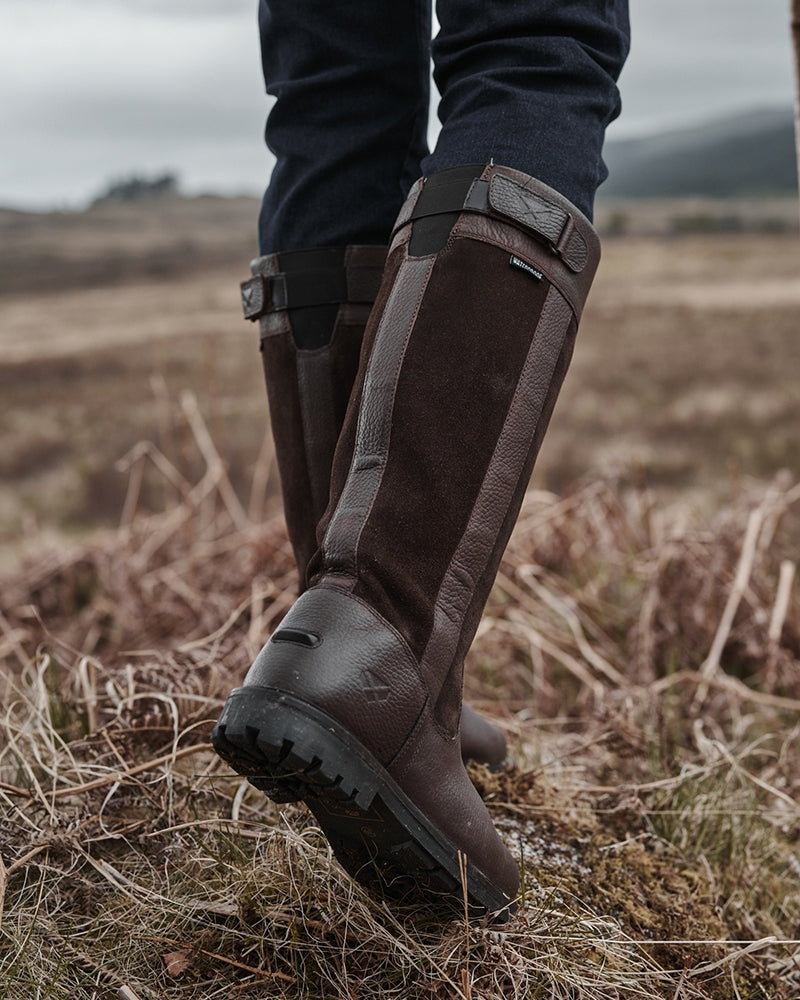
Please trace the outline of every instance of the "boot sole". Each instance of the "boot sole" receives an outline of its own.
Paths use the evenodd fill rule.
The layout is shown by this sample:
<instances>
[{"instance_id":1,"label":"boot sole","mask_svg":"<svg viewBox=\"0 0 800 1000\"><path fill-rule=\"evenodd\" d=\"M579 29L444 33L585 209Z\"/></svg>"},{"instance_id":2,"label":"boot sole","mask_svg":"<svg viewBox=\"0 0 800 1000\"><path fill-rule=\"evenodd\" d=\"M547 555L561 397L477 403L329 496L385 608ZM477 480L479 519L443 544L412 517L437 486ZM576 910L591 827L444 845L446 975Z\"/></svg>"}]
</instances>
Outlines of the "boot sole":
<instances>
[{"instance_id":1,"label":"boot sole","mask_svg":"<svg viewBox=\"0 0 800 1000\"><path fill-rule=\"evenodd\" d=\"M442 902L463 910L463 892L457 848L421 813L383 767L341 724L315 707L277 689L249 686L232 691L212 735L213 748L231 767L276 802L304 801L323 830L336 856L351 876L376 894L413 903ZM501 923L513 913L514 902L467 860L466 874L469 915L477 918L489 912Z\"/></svg>"}]
</instances>

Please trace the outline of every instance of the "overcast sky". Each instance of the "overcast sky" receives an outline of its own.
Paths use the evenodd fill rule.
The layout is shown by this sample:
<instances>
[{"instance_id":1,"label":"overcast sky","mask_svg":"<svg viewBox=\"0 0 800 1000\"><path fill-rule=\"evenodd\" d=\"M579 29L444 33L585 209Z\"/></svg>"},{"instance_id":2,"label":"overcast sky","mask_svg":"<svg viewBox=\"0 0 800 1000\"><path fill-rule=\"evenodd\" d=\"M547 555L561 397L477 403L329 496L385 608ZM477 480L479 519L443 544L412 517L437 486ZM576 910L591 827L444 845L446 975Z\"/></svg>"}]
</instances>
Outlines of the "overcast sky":
<instances>
[{"instance_id":1,"label":"overcast sky","mask_svg":"<svg viewBox=\"0 0 800 1000\"><path fill-rule=\"evenodd\" d=\"M0 0L0 204L34 208L79 206L113 179L135 172L177 171L185 191L259 192L268 178L271 160L260 142L267 105L261 78L256 21L257 0ZM793 94L792 59L788 28L789 0L630 0L634 37L632 53L621 80L625 112L611 134L628 135L763 106L788 106Z\"/></svg>"}]
</instances>

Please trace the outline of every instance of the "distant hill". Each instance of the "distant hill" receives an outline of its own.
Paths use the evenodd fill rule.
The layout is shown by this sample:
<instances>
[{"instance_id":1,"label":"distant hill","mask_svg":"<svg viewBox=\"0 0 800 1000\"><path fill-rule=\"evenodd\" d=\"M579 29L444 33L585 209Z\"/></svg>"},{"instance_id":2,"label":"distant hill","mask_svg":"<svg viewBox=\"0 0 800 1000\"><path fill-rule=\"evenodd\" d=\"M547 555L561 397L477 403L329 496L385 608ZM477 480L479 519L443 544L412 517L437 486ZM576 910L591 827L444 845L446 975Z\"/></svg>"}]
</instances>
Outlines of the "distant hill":
<instances>
[{"instance_id":1,"label":"distant hill","mask_svg":"<svg viewBox=\"0 0 800 1000\"><path fill-rule=\"evenodd\" d=\"M604 196L629 197L701 196L722 197L791 194L797 191L797 170L792 109L757 110L692 127L633 139L609 141L604 154L611 175L601 189Z\"/></svg>"}]
</instances>

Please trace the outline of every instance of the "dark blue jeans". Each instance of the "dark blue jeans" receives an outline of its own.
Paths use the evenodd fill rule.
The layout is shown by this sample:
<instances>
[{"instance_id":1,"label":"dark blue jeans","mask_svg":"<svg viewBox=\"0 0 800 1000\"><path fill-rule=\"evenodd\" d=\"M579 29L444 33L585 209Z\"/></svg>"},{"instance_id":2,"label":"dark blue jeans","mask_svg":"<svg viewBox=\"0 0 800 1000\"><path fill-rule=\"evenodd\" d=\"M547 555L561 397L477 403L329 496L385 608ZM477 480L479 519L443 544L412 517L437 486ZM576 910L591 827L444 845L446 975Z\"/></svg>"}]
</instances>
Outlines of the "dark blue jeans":
<instances>
[{"instance_id":1,"label":"dark blue jeans","mask_svg":"<svg viewBox=\"0 0 800 1000\"><path fill-rule=\"evenodd\" d=\"M261 253L352 243L385 243L408 189L418 177L461 164L495 162L524 171L556 189L591 217L595 191L607 174L601 155L605 128L621 110L616 82L629 48L628 0L437 0L440 31L431 46L431 0L260 0L259 19L266 90L277 99L267 121L266 140L277 159L263 202L259 226ZM431 56L441 99L439 113L443 128L432 153L427 143Z\"/></svg>"}]
</instances>

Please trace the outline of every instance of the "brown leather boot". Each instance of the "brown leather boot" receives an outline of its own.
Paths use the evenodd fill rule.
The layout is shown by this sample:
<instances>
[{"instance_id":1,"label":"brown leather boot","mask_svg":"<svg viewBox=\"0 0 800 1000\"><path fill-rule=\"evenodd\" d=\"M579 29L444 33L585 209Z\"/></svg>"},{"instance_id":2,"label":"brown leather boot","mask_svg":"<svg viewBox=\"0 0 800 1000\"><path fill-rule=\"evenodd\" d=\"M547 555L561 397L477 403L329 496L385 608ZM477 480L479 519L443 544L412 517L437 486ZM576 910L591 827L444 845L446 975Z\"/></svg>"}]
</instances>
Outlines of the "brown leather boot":
<instances>
[{"instance_id":1,"label":"brown leather boot","mask_svg":"<svg viewBox=\"0 0 800 1000\"><path fill-rule=\"evenodd\" d=\"M379 246L347 246L296 251L263 256L250 263L253 277L240 286L245 318L260 321L260 346L287 527L299 574L299 592L305 591L307 566L317 547L316 528L328 504L331 468L335 449L358 368L364 330L381 281L388 248Z\"/></svg>"},{"instance_id":2,"label":"brown leather boot","mask_svg":"<svg viewBox=\"0 0 800 1000\"><path fill-rule=\"evenodd\" d=\"M366 322L379 288L388 248L355 245L288 252L260 257L250 264L253 277L240 286L245 318L260 321L261 350L288 531L298 568L300 594L306 589L307 566L317 548L316 529L328 504L333 456L356 375ZM506 742L502 731L465 703L461 727L462 757L492 766L500 765L506 757Z\"/></svg>"},{"instance_id":3,"label":"brown leather boot","mask_svg":"<svg viewBox=\"0 0 800 1000\"><path fill-rule=\"evenodd\" d=\"M321 527L322 546L311 565L311 586L294 606L256 659L242 687L231 693L212 738L219 753L259 787L290 789L309 805L342 864L358 879L392 894L407 890L461 899L459 854L465 855L468 897L474 911L509 911L518 889L519 872L463 767L459 750L462 666L519 509L571 353L579 317L599 259L599 242L589 222L555 191L517 171L491 164L479 173L451 170L416 183L398 219L380 292L366 329L364 358L334 460L330 504Z\"/></svg>"}]
</instances>

